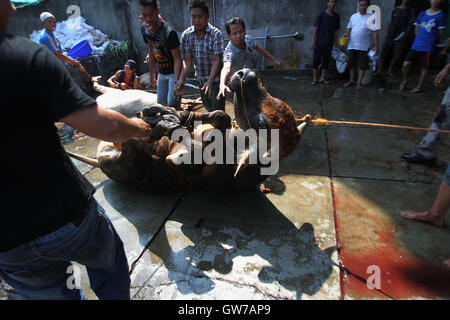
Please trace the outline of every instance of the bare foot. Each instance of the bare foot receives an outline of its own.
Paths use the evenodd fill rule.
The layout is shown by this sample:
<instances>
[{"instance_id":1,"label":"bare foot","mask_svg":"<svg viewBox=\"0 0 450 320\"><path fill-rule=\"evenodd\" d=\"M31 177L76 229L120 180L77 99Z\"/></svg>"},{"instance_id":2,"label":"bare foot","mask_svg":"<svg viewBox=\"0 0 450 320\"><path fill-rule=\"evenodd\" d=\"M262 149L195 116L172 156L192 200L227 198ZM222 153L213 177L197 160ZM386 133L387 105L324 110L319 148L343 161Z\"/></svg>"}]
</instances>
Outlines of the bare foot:
<instances>
[{"instance_id":1,"label":"bare foot","mask_svg":"<svg viewBox=\"0 0 450 320\"><path fill-rule=\"evenodd\" d=\"M437 217L433 215L430 211L422 212L409 211L405 211L401 213L402 217L412 220L416 220L430 223L437 226L444 226L444 219L441 217Z\"/></svg>"}]
</instances>

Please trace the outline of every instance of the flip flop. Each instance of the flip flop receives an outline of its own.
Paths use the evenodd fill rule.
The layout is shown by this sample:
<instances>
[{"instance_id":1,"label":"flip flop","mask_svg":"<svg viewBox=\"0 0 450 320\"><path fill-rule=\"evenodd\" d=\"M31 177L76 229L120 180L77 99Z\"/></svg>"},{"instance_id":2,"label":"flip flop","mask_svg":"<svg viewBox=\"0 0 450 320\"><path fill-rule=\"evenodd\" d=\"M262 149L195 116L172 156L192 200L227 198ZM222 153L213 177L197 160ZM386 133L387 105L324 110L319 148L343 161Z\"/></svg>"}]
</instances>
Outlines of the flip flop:
<instances>
[{"instance_id":1,"label":"flip flop","mask_svg":"<svg viewBox=\"0 0 450 320\"><path fill-rule=\"evenodd\" d=\"M354 83L350 81L351 82L349 82L345 84L344 83L344 87L350 87L354 85Z\"/></svg>"},{"instance_id":2,"label":"flip flop","mask_svg":"<svg viewBox=\"0 0 450 320\"><path fill-rule=\"evenodd\" d=\"M311 86L316 86L319 82L316 80L312 81L311 84L310 82Z\"/></svg>"},{"instance_id":3,"label":"flip flop","mask_svg":"<svg viewBox=\"0 0 450 320\"><path fill-rule=\"evenodd\" d=\"M399 87L400 91L405 91L406 85L408 83L401 83L400 88Z\"/></svg>"},{"instance_id":4,"label":"flip flop","mask_svg":"<svg viewBox=\"0 0 450 320\"><path fill-rule=\"evenodd\" d=\"M319 83L322 85L326 85L330 84L330 82L325 80L321 80Z\"/></svg>"},{"instance_id":5,"label":"flip flop","mask_svg":"<svg viewBox=\"0 0 450 320\"><path fill-rule=\"evenodd\" d=\"M408 92L412 94L417 94L422 92L422 90L417 88L415 88L410 91Z\"/></svg>"}]
</instances>

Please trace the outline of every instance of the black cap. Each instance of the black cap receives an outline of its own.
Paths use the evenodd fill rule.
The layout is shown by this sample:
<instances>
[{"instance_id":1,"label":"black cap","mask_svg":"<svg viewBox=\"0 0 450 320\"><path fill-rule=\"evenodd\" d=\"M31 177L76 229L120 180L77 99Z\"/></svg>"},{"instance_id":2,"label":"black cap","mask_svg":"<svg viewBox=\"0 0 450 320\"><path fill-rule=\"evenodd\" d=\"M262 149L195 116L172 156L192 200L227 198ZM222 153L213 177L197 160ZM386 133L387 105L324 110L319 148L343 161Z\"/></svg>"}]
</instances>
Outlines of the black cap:
<instances>
[{"instance_id":1,"label":"black cap","mask_svg":"<svg viewBox=\"0 0 450 320\"><path fill-rule=\"evenodd\" d=\"M133 60L128 60L125 65L129 67L129 68L133 70L136 69L136 62Z\"/></svg>"}]
</instances>

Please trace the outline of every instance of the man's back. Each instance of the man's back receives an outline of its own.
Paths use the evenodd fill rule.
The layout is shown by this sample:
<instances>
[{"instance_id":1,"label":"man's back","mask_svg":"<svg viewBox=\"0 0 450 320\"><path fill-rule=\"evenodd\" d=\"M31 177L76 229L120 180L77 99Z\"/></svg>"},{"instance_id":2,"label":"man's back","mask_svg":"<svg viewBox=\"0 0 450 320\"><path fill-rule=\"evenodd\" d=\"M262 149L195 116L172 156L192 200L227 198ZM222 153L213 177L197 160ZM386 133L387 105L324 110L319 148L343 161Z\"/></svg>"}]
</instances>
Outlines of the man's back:
<instances>
[{"instance_id":1,"label":"man's back","mask_svg":"<svg viewBox=\"0 0 450 320\"><path fill-rule=\"evenodd\" d=\"M9 186L4 194L8 210L3 210L0 214L0 251L6 251L48 233L69 222L86 207L89 199L95 190L92 186L74 167L61 145L54 122L82 108L94 105L95 101L84 94L75 84L60 61L46 48L28 40L5 33L0 33L0 72L9 76L0 79L5 104L3 118L7 121L2 125L3 137L8 137L2 146L5 151L6 165L4 169Z\"/></svg>"}]
</instances>

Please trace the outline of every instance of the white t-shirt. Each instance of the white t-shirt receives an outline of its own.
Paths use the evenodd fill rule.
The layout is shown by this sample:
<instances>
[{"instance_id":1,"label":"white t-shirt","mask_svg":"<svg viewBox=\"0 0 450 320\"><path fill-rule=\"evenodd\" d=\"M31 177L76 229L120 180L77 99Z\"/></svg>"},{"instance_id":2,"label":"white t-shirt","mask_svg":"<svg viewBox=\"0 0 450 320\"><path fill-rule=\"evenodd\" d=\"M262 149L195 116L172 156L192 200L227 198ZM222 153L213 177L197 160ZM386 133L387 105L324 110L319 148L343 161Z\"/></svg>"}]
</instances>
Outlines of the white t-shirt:
<instances>
[{"instance_id":1,"label":"white t-shirt","mask_svg":"<svg viewBox=\"0 0 450 320\"><path fill-rule=\"evenodd\" d=\"M369 51L372 41L372 31L374 30L369 29L367 22L368 20L374 13L368 13L362 16L359 12L351 16L347 29L351 29L350 44L349 42L348 50L354 50Z\"/></svg>"}]
</instances>

